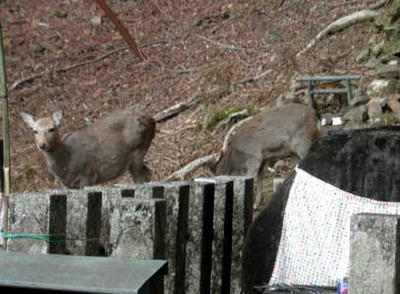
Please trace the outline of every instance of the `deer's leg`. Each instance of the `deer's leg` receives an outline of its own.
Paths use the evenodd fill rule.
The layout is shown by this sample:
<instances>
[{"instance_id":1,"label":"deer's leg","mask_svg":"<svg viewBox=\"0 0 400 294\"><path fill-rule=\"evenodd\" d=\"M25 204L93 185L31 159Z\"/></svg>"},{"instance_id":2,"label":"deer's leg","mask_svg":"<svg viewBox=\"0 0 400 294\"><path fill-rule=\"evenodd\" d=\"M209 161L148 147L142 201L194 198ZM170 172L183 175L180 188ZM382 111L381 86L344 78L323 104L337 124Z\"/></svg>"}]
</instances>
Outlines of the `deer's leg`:
<instances>
[{"instance_id":1,"label":"deer's leg","mask_svg":"<svg viewBox=\"0 0 400 294\"><path fill-rule=\"evenodd\" d=\"M254 201L253 202L253 208L256 209L259 207L261 200L263 184L263 178L261 170L263 169L262 158L257 157L253 157L247 160L247 175L255 177L256 188Z\"/></svg>"},{"instance_id":2,"label":"deer's leg","mask_svg":"<svg viewBox=\"0 0 400 294\"><path fill-rule=\"evenodd\" d=\"M143 161L144 159L144 154L141 152L135 151L131 159L129 166L129 171L134 182L140 183L147 182L151 180L151 170L145 165Z\"/></svg>"},{"instance_id":3,"label":"deer's leg","mask_svg":"<svg viewBox=\"0 0 400 294\"><path fill-rule=\"evenodd\" d=\"M262 199L263 201L264 199L263 204L267 205L273 195L268 193L264 191L264 188L265 178L268 172L270 172L269 168L273 165L272 164L276 162L279 157L272 157L270 158L265 160L260 164L256 180L256 189L257 189L255 194L256 196L254 203L253 208L256 209L260 206L261 202Z\"/></svg>"}]
</instances>

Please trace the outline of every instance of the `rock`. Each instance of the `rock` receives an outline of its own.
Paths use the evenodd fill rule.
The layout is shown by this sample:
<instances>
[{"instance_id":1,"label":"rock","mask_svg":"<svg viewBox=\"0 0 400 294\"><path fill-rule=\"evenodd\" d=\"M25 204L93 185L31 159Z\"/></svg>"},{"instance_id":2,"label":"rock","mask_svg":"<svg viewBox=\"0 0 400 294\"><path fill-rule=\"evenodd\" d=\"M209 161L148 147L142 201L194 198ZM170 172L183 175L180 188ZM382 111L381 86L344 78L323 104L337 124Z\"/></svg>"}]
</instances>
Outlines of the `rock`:
<instances>
[{"instance_id":1,"label":"rock","mask_svg":"<svg viewBox=\"0 0 400 294\"><path fill-rule=\"evenodd\" d=\"M95 36L99 34L101 30L102 22L102 17L99 15L91 18L92 30L93 35Z\"/></svg>"},{"instance_id":2,"label":"rock","mask_svg":"<svg viewBox=\"0 0 400 294\"><path fill-rule=\"evenodd\" d=\"M373 80L368 86L366 90L368 96L372 97L377 96L381 96L381 94L385 88L387 88L389 84L389 82L388 80L380 79L378 80Z\"/></svg>"},{"instance_id":3,"label":"rock","mask_svg":"<svg viewBox=\"0 0 400 294\"><path fill-rule=\"evenodd\" d=\"M371 57L364 65L366 67L370 68L374 68L381 64L382 64L380 60L375 57Z\"/></svg>"},{"instance_id":4,"label":"rock","mask_svg":"<svg viewBox=\"0 0 400 294\"><path fill-rule=\"evenodd\" d=\"M369 97L381 97L400 92L400 81L396 79L376 79L378 80L373 80L368 86L366 92Z\"/></svg>"},{"instance_id":5,"label":"rock","mask_svg":"<svg viewBox=\"0 0 400 294\"><path fill-rule=\"evenodd\" d=\"M382 53L383 49L385 45L385 43L383 39L382 41L372 47L371 50L372 55L377 56L381 53Z\"/></svg>"},{"instance_id":6,"label":"rock","mask_svg":"<svg viewBox=\"0 0 400 294\"><path fill-rule=\"evenodd\" d=\"M390 97L389 95L387 102L387 106L395 113L397 118L399 118L400 114L400 105L399 98L400 100L400 95L391 95Z\"/></svg>"},{"instance_id":7,"label":"rock","mask_svg":"<svg viewBox=\"0 0 400 294\"><path fill-rule=\"evenodd\" d=\"M386 65L381 65L376 68L376 75L380 78L399 78L400 71L400 67L398 65L384 64Z\"/></svg>"},{"instance_id":8,"label":"rock","mask_svg":"<svg viewBox=\"0 0 400 294\"><path fill-rule=\"evenodd\" d=\"M53 15L59 18L66 18L68 15L67 10L66 12L63 8L59 7L60 8L55 8L57 9L53 10Z\"/></svg>"},{"instance_id":9,"label":"rock","mask_svg":"<svg viewBox=\"0 0 400 294\"><path fill-rule=\"evenodd\" d=\"M46 48L41 44L35 44L31 47L33 52L36 53L40 53L44 52Z\"/></svg>"},{"instance_id":10,"label":"rock","mask_svg":"<svg viewBox=\"0 0 400 294\"><path fill-rule=\"evenodd\" d=\"M356 60L357 63L361 64L367 62L370 56L370 50L368 49L363 49L365 50L361 50L361 52L357 55Z\"/></svg>"},{"instance_id":11,"label":"rock","mask_svg":"<svg viewBox=\"0 0 400 294\"><path fill-rule=\"evenodd\" d=\"M353 107L363 104L367 104L370 99L369 97L362 93L358 93L351 99L350 104L350 106Z\"/></svg>"},{"instance_id":12,"label":"rock","mask_svg":"<svg viewBox=\"0 0 400 294\"><path fill-rule=\"evenodd\" d=\"M102 24L102 20L101 16L95 16L91 18L91 22L93 26L100 26Z\"/></svg>"},{"instance_id":13,"label":"rock","mask_svg":"<svg viewBox=\"0 0 400 294\"><path fill-rule=\"evenodd\" d=\"M368 119L368 107L365 105L359 105L359 106L352 108L344 114L343 119L346 122L351 121L356 123L360 123Z\"/></svg>"},{"instance_id":14,"label":"rock","mask_svg":"<svg viewBox=\"0 0 400 294\"><path fill-rule=\"evenodd\" d=\"M379 117L381 114L382 116L383 108L384 106L385 108L387 101L387 99L385 98L372 98L368 103L367 105L368 109L368 115L371 120L374 121L380 118Z\"/></svg>"},{"instance_id":15,"label":"rock","mask_svg":"<svg viewBox=\"0 0 400 294\"><path fill-rule=\"evenodd\" d=\"M380 57L379 60L384 64L388 64L392 61L395 60L399 60L397 59L399 58L394 55L390 53L391 54L386 54Z\"/></svg>"}]
</instances>

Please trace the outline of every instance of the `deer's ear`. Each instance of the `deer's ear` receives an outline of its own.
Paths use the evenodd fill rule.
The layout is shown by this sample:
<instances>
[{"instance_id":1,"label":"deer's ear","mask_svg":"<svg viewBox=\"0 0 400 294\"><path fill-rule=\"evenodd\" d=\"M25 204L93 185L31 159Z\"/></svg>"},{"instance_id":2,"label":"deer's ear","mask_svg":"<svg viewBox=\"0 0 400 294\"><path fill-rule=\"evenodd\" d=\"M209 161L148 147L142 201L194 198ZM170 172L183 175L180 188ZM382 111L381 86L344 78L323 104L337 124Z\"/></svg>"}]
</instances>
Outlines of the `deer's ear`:
<instances>
[{"instance_id":1,"label":"deer's ear","mask_svg":"<svg viewBox=\"0 0 400 294\"><path fill-rule=\"evenodd\" d=\"M35 121L32 115L29 114L24 112L21 112L20 114L22 119L29 127L33 129L34 127Z\"/></svg>"},{"instance_id":2,"label":"deer's ear","mask_svg":"<svg viewBox=\"0 0 400 294\"><path fill-rule=\"evenodd\" d=\"M60 126L62 121L63 116L63 112L62 110L58 110L54 112L53 111L52 117L56 125L56 126Z\"/></svg>"}]
</instances>

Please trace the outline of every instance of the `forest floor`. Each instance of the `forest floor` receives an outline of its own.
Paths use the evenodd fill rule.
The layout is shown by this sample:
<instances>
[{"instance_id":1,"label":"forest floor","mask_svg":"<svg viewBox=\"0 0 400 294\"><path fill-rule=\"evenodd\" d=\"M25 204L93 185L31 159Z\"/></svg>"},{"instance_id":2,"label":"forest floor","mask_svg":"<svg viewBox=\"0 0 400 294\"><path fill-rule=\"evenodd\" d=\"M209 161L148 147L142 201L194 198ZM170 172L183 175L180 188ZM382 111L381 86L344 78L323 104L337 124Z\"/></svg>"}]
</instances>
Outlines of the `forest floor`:
<instances>
[{"instance_id":1,"label":"forest floor","mask_svg":"<svg viewBox=\"0 0 400 294\"><path fill-rule=\"evenodd\" d=\"M141 63L128 48L122 37L94 1L62 0L57 1L39 0L0 0L0 19L5 47L9 97L12 173L12 191L36 191L60 186L48 172L44 159L33 143L33 135L20 118L21 110L37 117L47 116L57 109L63 109L65 117L61 132L74 131L113 112L128 109L154 116L161 111L196 96L200 98L198 103L171 119L157 124L157 132L146 158L147 163L153 172L153 180L161 180L192 160L219 150L227 130L217 126L224 114L245 108L254 113L262 107L272 107L280 94L287 92L295 78L303 75L332 74L363 74L367 69L355 63L355 57L377 31L373 23L353 26L318 43L316 47L300 57L295 57L323 28L338 18L361 9L374 2L366 0L355 1L331 0L211 1L191 0L166 1L160 0L139 1L121 0L106 0L138 43L145 58ZM262 78L252 81L243 81L261 74ZM39 75L27 82L22 82L22 78ZM128 174L117 181L130 181ZM368 80L367 76L362 82L362 87ZM195 175L199 175L204 171L198 170Z\"/></svg>"}]
</instances>

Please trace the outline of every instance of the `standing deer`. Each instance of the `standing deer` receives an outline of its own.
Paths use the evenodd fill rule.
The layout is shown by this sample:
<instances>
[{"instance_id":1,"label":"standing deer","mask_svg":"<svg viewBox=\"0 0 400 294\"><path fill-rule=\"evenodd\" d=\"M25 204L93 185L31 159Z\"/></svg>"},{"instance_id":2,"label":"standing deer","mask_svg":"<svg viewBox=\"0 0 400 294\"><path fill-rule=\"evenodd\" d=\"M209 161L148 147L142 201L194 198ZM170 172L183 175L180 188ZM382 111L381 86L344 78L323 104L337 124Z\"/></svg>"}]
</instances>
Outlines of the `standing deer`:
<instances>
[{"instance_id":1,"label":"standing deer","mask_svg":"<svg viewBox=\"0 0 400 294\"><path fill-rule=\"evenodd\" d=\"M266 167L270 166L276 160L293 155L300 160L304 158L314 141L318 139L320 135L319 123L314 110L312 110L300 104L293 103L274 108L260 113L245 122L237 128L231 140L225 153L221 155L214 168L217 175L244 175L257 177L257 191L254 203L255 208L259 206L261 200L262 182Z\"/></svg>"},{"instance_id":2,"label":"standing deer","mask_svg":"<svg viewBox=\"0 0 400 294\"><path fill-rule=\"evenodd\" d=\"M145 165L143 161L155 133L155 122L152 118L145 116L139 116L130 111L121 112L100 120L78 131L66 134L61 140L58 134L58 128L61 124L63 116L63 111L55 111L51 117L40 118L35 121L31 114L21 113L22 120L33 130L37 147L46 158L48 170L67 188L80 188L101 183L115 179L128 169L134 181L141 182L149 180L151 176L151 172Z\"/></svg>"}]
</instances>

